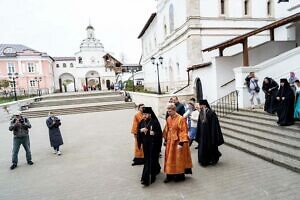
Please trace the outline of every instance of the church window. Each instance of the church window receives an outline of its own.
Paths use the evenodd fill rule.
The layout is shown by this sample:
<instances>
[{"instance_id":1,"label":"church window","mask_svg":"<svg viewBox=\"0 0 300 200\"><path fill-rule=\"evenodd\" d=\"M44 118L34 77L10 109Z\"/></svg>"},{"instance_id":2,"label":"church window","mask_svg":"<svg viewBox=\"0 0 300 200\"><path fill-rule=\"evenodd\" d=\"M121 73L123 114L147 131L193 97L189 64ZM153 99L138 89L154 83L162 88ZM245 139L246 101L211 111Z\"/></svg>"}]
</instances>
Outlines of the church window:
<instances>
[{"instance_id":1,"label":"church window","mask_svg":"<svg viewBox=\"0 0 300 200\"><path fill-rule=\"evenodd\" d=\"M272 1L270 0L268 0L267 5L267 14L268 16L272 16Z\"/></svg>"},{"instance_id":2,"label":"church window","mask_svg":"<svg viewBox=\"0 0 300 200\"><path fill-rule=\"evenodd\" d=\"M29 63L27 64L28 68L28 72L30 73L33 73L35 71L34 68L34 63Z\"/></svg>"},{"instance_id":3,"label":"church window","mask_svg":"<svg viewBox=\"0 0 300 200\"><path fill-rule=\"evenodd\" d=\"M8 68L8 73L15 73L15 68L14 63L9 63L7 64Z\"/></svg>"},{"instance_id":4,"label":"church window","mask_svg":"<svg viewBox=\"0 0 300 200\"><path fill-rule=\"evenodd\" d=\"M172 3L169 8L169 24L170 28L169 26L170 30L170 32L171 34L174 30L174 8Z\"/></svg>"},{"instance_id":5,"label":"church window","mask_svg":"<svg viewBox=\"0 0 300 200\"><path fill-rule=\"evenodd\" d=\"M74 67L73 63L70 63L70 66L71 68Z\"/></svg>"},{"instance_id":6,"label":"church window","mask_svg":"<svg viewBox=\"0 0 300 200\"><path fill-rule=\"evenodd\" d=\"M78 57L78 63L81 64L82 64L82 57Z\"/></svg>"},{"instance_id":7,"label":"church window","mask_svg":"<svg viewBox=\"0 0 300 200\"><path fill-rule=\"evenodd\" d=\"M225 15L225 0L221 0L220 3L220 13L221 15Z\"/></svg>"},{"instance_id":8,"label":"church window","mask_svg":"<svg viewBox=\"0 0 300 200\"><path fill-rule=\"evenodd\" d=\"M56 64L56 67L59 68L60 67L59 64Z\"/></svg>"},{"instance_id":9,"label":"church window","mask_svg":"<svg viewBox=\"0 0 300 200\"><path fill-rule=\"evenodd\" d=\"M29 83L30 87L35 87L36 85L36 81L34 80L30 80Z\"/></svg>"},{"instance_id":10,"label":"church window","mask_svg":"<svg viewBox=\"0 0 300 200\"><path fill-rule=\"evenodd\" d=\"M66 63L63 63L63 67L66 68L67 64L66 66Z\"/></svg>"},{"instance_id":11,"label":"church window","mask_svg":"<svg viewBox=\"0 0 300 200\"><path fill-rule=\"evenodd\" d=\"M249 15L249 2L250 1L246 0L244 2L244 15L247 15L245 16Z\"/></svg>"},{"instance_id":12,"label":"church window","mask_svg":"<svg viewBox=\"0 0 300 200\"><path fill-rule=\"evenodd\" d=\"M166 19L164 17L164 26L163 24L164 28L163 26L164 30L164 35L166 38L167 34L167 30Z\"/></svg>"}]
</instances>

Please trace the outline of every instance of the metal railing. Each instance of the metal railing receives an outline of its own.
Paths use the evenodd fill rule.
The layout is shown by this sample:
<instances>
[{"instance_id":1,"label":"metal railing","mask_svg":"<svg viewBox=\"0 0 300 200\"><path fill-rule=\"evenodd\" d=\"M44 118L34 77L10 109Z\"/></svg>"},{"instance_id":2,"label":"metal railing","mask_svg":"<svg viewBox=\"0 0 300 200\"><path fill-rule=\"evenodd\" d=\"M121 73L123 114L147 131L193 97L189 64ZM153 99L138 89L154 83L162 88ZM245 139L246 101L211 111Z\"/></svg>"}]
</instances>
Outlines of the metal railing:
<instances>
[{"instance_id":1,"label":"metal railing","mask_svg":"<svg viewBox=\"0 0 300 200\"><path fill-rule=\"evenodd\" d=\"M239 111L238 102L238 91L236 90L221 98L215 101L210 104L212 108L216 113L217 115L221 117L231 113L235 111Z\"/></svg>"}]
</instances>

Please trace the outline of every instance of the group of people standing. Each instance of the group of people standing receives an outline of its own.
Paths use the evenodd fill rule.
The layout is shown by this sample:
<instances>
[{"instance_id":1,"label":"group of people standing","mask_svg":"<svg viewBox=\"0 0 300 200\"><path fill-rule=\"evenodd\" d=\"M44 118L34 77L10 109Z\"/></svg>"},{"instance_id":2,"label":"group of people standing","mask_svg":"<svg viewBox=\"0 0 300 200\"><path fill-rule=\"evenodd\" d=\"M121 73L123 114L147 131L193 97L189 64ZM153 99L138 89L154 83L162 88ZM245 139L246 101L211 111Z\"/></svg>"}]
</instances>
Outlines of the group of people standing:
<instances>
[{"instance_id":1,"label":"group of people standing","mask_svg":"<svg viewBox=\"0 0 300 200\"><path fill-rule=\"evenodd\" d=\"M280 86L276 81L270 77L265 77L263 82L262 89L265 94L265 98L264 111L265 111L271 114L277 114L278 118L277 124L281 126L286 126L294 124L294 120L300 120L300 83L298 78L296 77L294 72L290 72L290 76L288 79L284 78L280 79ZM246 79L245 79L248 90L250 96L251 108L254 109L254 103L253 99L256 98L258 106L260 102L259 96L260 88L258 84L258 80L255 76L255 72L250 72Z\"/></svg>"},{"instance_id":2,"label":"group of people standing","mask_svg":"<svg viewBox=\"0 0 300 200\"><path fill-rule=\"evenodd\" d=\"M135 151L132 166L143 164L144 166L141 179L141 184L147 186L156 181L156 175L160 173L161 167L159 161L162 145L165 146L164 161L164 172L166 175L164 183L172 181L178 182L185 180L185 174L192 174L192 161L190 147L193 140L198 141L198 161L202 166L215 165L218 161L221 154L218 150L218 146L224 143L223 137L217 116L211 108L206 100L202 100L195 105L193 98L186 106L178 101L178 97L172 97L167 106L166 121L165 126L162 130L158 119L151 107L147 107L143 104L138 104L138 111L134 117L131 132L134 136L135 142ZM191 118L198 120L195 128L195 122L191 123ZM197 117L194 113L198 113Z\"/></svg>"},{"instance_id":3,"label":"group of people standing","mask_svg":"<svg viewBox=\"0 0 300 200\"><path fill-rule=\"evenodd\" d=\"M22 116L21 112L17 111L18 112L15 112L11 119L10 123L9 130L13 132L13 141L12 160L12 164L10 168L12 170L13 170L17 167L18 163L18 153L21 145L23 146L26 152L26 158L28 165L33 165L32 157L30 147L29 129L32 127L27 117ZM46 121L46 124L49 130L49 134L50 144L52 148L53 146L53 153L54 153L60 156L61 152L59 148L63 143L63 141L61 133L59 127L61 124L60 120L53 112L49 112L49 116Z\"/></svg>"}]
</instances>

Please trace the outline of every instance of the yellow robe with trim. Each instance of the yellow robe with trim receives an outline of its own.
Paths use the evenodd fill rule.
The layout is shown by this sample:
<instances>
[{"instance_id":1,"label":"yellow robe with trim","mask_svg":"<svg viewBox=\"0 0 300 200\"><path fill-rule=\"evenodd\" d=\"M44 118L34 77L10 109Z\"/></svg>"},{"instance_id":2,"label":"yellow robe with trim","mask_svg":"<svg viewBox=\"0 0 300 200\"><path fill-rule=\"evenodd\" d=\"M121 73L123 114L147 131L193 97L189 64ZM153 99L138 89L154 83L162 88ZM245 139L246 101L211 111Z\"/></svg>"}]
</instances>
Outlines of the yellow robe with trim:
<instances>
[{"instance_id":1,"label":"yellow robe with trim","mask_svg":"<svg viewBox=\"0 0 300 200\"><path fill-rule=\"evenodd\" d=\"M138 131L138 126L140 122L143 118L143 114L140 111L136 113L133 119L132 127L131 129L131 133L134 134L135 141L134 154L134 158L144 158L144 155L142 145L140 149L139 150L136 136Z\"/></svg>"},{"instance_id":2,"label":"yellow robe with trim","mask_svg":"<svg viewBox=\"0 0 300 200\"><path fill-rule=\"evenodd\" d=\"M188 130L187 123L185 118L176 113L174 117L168 116L166 124L163 132L163 136L166 142L165 156L164 171L167 174L180 174L184 173L186 169L192 168L192 162L189 144ZM184 142L182 147L180 150L178 147L179 142Z\"/></svg>"}]
</instances>

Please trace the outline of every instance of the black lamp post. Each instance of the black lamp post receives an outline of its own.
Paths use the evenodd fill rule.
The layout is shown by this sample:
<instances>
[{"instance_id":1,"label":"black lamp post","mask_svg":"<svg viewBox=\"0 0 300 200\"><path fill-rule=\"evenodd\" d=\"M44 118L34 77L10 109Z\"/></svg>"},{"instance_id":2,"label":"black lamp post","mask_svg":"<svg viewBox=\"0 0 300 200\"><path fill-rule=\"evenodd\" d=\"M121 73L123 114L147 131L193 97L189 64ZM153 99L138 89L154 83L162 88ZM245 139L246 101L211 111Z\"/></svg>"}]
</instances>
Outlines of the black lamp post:
<instances>
[{"instance_id":1,"label":"black lamp post","mask_svg":"<svg viewBox=\"0 0 300 200\"><path fill-rule=\"evenodd\" d=\"M152 56L151 61L153 65L156 65L157 69L157 73L158 87L158 94L161 94L160 80L159 77L159 64L162 65L163 63L163 58L161 55L158 59L158 60L157 62L155 57L153 57Z\"/></svg>"},{"instance_id":2,"label":"black lamp post","mask_svg":"<svg viewBox=\"0 0 300 200\"><path fill-rule=\"evenodd\" d=\"M39 84L42 80L42 77L36 77L34 78L37 83L38 83L38 96L41 96L40 88L40 84Z\"/></svg>"},{"instance_id":3,"label":"black lamp post","mask_svg":"<svg viewBox=\"0 0 300 200\"><path fill-rule=\"evenodd\" d=\"M18 73L8 73L9 79L13 81L11 81L13 84L14 97L14 101L17 101L16 86L16 79L18 79Z\"/></svg>"},{"instance_id":4,"label":"black lamp post","mask_svg":"<svg viewBox=\"0 0 300 200\"><path fill-rule=\"evenodd\" d=\"M134 77L134 73L137 71L133 69L129 70L131 71L133 80L133 92L135 92L135 86Z\"/></svg>"}]
</instances>

